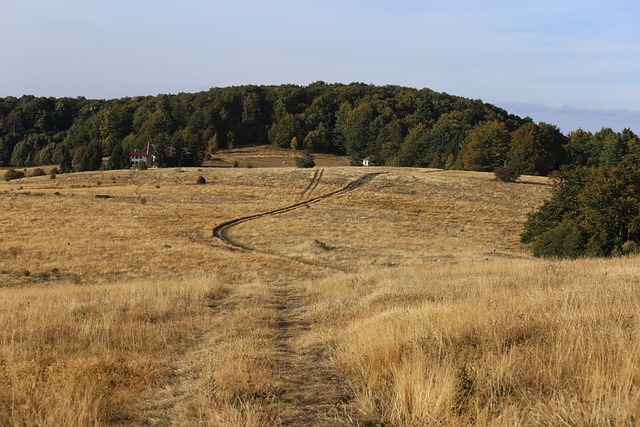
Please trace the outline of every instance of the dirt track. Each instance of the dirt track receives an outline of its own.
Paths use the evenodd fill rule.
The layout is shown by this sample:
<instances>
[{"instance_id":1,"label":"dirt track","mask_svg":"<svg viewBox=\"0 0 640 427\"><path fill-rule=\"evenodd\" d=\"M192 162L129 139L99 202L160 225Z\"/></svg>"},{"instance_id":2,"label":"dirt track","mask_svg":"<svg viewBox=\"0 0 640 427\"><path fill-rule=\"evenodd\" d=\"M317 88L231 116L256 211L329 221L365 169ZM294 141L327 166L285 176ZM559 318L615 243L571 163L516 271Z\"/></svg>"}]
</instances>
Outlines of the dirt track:
<instances>
[{"instance_id":1,"label":"dirt track","mask_svg":"<svg viewBox=\"0 0 640 427\"><path fill-rule=\"evenodd\" d=\"M340 377L334 371L328 349L317 346L301 348L296 340L313 326L303 317L309 304L304 288L299 285L302 277L272 277L265 283L269 297L263 306L276 311L275 329L272 334L278 337L273 343L276 356L275 365L279 367L278 390L276 398L278 411L277 424L283 426L323 426L336 425L337 421L335 417L349 397ZM334 266L317 264L250 247L232 238L228 234L233 227L242 223L265 217L277 215L307 206L357 189L373 180L380 173L369 173L353 181L341 189L282 208L229 221L214 227L213 236L220 239L233 248L277 257L281 260L334 270L342 270ZM317 170L300 197L309 197L317 187L323 175L323 170Z\"/></svg>"},{"instance_id":2,"label":"dirt track","mask_svg":"<svg viewBox=\"0 0 640 427\"><path fill-rule=\"evenodd\" d=\"M278 257L313 266L331 269L341 271L343 270L334 266L325 265L297 259L274 253L250 247L230 237L229 232L232 228L242 223L270 216L274 216L308 206L330 198L338 196L357 189L368 183L382 173L369 173L351 182L341 189L285 207L228 221L217 226L213 230L213 237L221 240L231 247ZM316 171L310 183L302 194L302 197L309 196L317 187L325 170L321 169Z\"/></svg>"}]
</instances>

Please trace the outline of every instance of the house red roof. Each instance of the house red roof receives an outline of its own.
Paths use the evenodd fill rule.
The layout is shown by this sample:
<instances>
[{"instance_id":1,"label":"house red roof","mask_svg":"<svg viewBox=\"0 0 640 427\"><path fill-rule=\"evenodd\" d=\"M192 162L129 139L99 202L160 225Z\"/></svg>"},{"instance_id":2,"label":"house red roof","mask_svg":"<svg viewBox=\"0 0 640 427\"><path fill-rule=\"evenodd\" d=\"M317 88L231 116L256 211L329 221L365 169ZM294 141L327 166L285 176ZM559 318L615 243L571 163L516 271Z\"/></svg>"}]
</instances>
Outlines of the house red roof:
<instances>
[{"instance_id":1,"label":"house red roof","mask_svg":"<svg viewBox=\"0 0 640 427\"><path fill-rule=\"evenodd\" d=\"M133 151L128 153L130 154L128 155L133 156L148 156L148 153L145 151Z\"/></svg>"}]
</instances>

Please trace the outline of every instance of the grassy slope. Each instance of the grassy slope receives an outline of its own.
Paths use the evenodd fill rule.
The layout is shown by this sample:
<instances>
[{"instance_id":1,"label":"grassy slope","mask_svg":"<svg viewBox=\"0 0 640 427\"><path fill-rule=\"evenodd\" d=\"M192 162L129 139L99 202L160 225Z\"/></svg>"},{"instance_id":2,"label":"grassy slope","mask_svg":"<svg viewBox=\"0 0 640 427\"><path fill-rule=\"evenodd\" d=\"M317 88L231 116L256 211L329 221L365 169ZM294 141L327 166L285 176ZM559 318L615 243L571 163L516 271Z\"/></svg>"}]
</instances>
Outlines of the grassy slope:
<instances>
[{"instance_id":1,"label":"grassy slope","mask_svg":"<svg viewBox=\"0 0 640 427\"><path fill-rule=\"evenodd\" d=\"M25 179L0 185L0 425L41 424L85 425L93 423L253 425L304 425L386 423L391 425L458 424L496 425L623 424L637 419L638 373L638 269L636 259L559 262L532 259L517 241L524 216L549 195L544 179L528 177L518 184L498 183L489 174L403 169L374 169L384 173L361 189L283 214L242 223L230 231L234 238L264 254L232 250L210 236L213 227L222 222L299 202L313 176L313 170L257 169L202 169L99 172ZM328 168L311 197L334 191L372 168ZM209 184L193 185L200 174ZM323 265L316 268L295 260Z\"/></svg>"}]
</instances>

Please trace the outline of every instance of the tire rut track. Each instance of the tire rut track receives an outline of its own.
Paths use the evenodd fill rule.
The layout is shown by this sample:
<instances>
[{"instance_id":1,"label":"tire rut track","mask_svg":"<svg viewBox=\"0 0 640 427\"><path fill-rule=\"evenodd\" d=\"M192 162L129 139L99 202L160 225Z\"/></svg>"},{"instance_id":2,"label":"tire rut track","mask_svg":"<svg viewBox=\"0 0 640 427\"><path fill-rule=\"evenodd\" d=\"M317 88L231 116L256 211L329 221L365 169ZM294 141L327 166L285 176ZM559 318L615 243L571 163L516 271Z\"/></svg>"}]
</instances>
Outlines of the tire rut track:
<instances>
[{"instance_id":1,"label":"tire rut track","mask_svg":"<svg viewBox=\"0 0 640 427\"><path fill-rule=\"evenodd\" d=\"M310 196L315 190L318 186L321 180L324 173L324 169L319 169L321 170L316 170L312 179L307 187L303 192L301 195L301 200L303 200L310 197Z\"/></svg>"},{"instance_id":2,"label":"tire rut track","mask_svg":"<svg viewBox=\"0 0 640 427\"><path fill-rule=\"evenodd\" d=\"M322 426L337 425L335 415L350 398L344 387L342 380L336 373L326 348L322 345L306 346L297 340L312 328L312 321L305 317L309 302L302 280L305 275L296 274L284 276L276 274L265 283L268 290L269 300L262 303L265 307L269 307L274 314L273 332L269 334L274 352L274 365L278 374L278 390L274 407L277 408L279 425L283 427L306 426ZM374 179L379 173L369 173L351 182L341 189L279 209L248 216L225 222L214 228L213 236L220 239L232 248L274 256L288 262L294 262L310 266L344 271L333 266L305 261L283 255L256 249L230 238L228 233L236 225L257 219L281 214L356 190ZM316 171L309 186L305 189L303 196L309 196L318 185L322 177L322 171Z\"/></svg>"},{"instance_id":3,"label":"tire rut track","mask_svg":"<svg viewBox=\"0 0 640 427\"><path fill-rule=\"evenodd\" d=\"M381 173L370 173L364 175L348 184L344 187L338 190L307 200L299 202L289 206L265 212L239 218L222 223L215 227L212 232L212 236L221 240L229 246L233 248L276 257L311 266L346 272L344 269L329 265L299 259L280 254L254 248L239 242L230 237L228 233L234 227L240 224L265 217L274 216L285 213L311 205L327 199L341 195L357 189L368 183ZM304 193L309 195L318 185L323 173L322 171L316 171L309 186L307 188Z\"/></svg>"},{"instance_id":4,"label":"tire rut track","mask_svg":"<svg viewBox=\"0 0 640 427\"><path fill-rule=\"evenodd\" d=\"M323 172L324 174L324 169L317 169L314 171L314 175L308 185L303 191L301 194L300 199L303 200L309 196L311 195L311 194L315 189L318 185L322 177Z\"/></svg>"}]
</instances>

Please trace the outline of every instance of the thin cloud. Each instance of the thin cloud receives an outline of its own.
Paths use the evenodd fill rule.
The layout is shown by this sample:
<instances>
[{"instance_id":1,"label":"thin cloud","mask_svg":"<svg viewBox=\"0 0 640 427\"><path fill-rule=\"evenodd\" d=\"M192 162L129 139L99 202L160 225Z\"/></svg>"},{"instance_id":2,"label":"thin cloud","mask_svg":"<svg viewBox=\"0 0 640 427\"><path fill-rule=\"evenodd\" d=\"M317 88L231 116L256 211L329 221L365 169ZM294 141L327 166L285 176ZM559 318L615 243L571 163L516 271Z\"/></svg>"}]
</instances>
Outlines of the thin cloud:
<instances>
[{"instance_id":1,"label":"thin cloud","mask_svg":"<svg viewBox=\"0 0 640 427\"><path fill-rule=\"evenodd\" d=\"M608 109L592 107L578 107L559 104L551 104L515 103L505 102L498 105L510 112L524 117L528 116L537 122L542 122L557 125L565 134L579 128L596 133L603 128L610 128L618 132L628 127L636 133L640 133L640 111L621 109Z\"/></svg>"},{"instance_id":2,"label":"thin cloud","mask_svg":"<svg viewBox=\"0 0 640 427\"><path fill-rule=\"evenodd\" d=\"M307 84L317 80L348 83L353 81L427 88L490 102L505 100L513 103L556 104L635 110L640 94L637 76L640 65L640 34L637 30L640 6L636 0L582 0L522 2L503 0L425 0L377 0L275 1L239 0L232 2L189 0L182 2L142 0L83 1L74 0L11 0L0 16L0 37L7 41L0 70L0 96L25 94L109 98L244 84Z\"/></svg>"}]
</instances>

